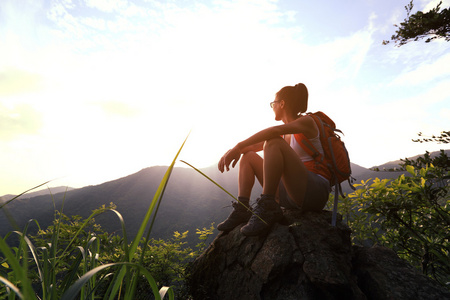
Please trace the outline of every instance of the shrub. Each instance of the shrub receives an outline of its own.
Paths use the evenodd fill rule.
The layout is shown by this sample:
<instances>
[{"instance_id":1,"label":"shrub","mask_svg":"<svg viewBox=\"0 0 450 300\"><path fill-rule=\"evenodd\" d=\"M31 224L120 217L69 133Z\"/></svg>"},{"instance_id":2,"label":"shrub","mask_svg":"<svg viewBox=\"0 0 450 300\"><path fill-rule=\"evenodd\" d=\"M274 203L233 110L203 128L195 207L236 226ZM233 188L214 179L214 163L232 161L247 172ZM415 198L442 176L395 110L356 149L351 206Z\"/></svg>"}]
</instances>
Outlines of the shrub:
<instances>
[{"instance_id":1,"label":"shrub","mask_svg":"<svg viewBox=\"0 0 450 300\"><path fill-rule=\"evenodd\" d=\"M402 167L408 172L406 177L404 173L394 180L384 179L367 180L358 185L358 189L353 193L340 205L353 232L353 241L357 244L369 245L378 244L391 248L402 258L406 259L424 273L442 284L450 283L450 241L449 229L450 223L450 202L449 185L450 173L448 167L448 157L442 152L438 158L439 166L431 165L431 158L426 156L414 161L404 160Z\"/></svg>"}]
</instances>

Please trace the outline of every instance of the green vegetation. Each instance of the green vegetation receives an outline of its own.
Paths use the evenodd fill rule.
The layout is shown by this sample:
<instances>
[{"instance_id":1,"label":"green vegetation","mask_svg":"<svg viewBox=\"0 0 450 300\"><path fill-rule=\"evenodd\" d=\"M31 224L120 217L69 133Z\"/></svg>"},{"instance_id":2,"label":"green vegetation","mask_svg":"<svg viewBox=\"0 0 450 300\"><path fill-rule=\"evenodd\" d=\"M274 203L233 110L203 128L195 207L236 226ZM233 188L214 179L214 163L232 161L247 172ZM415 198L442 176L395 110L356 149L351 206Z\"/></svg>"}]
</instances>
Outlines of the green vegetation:
<instances>
[{"instance_id":1,"label":"green vegetation","mask_svg":"<svg viewBox=\"0 0 450 300\"><path fill-rule=\"evenodd\" d=\"M407 13L406 19L398 25L393 25L398 28L393 36L390 39L400 46L404 45L411 41L415 41L427 37L425 41L426 43L438 38L443 38L447 41L450 41L450 9L446 8L441 10L442 1L440 1L436 7L425 13L421 11L411 14L414 5L412 0L405 8ZM383 41L384 46L391 41Z\"/></svg>"},{"instance_id":2,"label":"green vegetation","mask_svg":"<svg viewBox=\"0 0 450 300\"><path fill-rule=\"evenodd\" d=\"M0 239L0 299L148 299L149 295L162 300L167 293L169 299L189 299L189 294L185 282L189 275L188 264L206 248L206 240L214 231L213 225L196 232L200 241L194 249L186 244L188 232L175 232L171 238L166 240L149 238L158 209L175 162L176 157L165 174L133 241L128 241L123 219L113 203L94 210L88 218L83 219L79 216L68 217L61 211L55 211L53 224L46 228L42 228L34 235L28 234L30 226L40 226L37 221L31 220L21 232L13 231ZM401 257L409 261L425 274L444 285L450 286L450 231L450 195L449 191L450 171L450 160L443 150L439 156L432 158L428 153L414 160L403 159L398 169L405 171L395 179L371 179L360 182L358 189L340 201L340 212L352 230L352 239L355 244L369 246L377 244L391 248ZM110 234L94 221L99 214L108 214L122 225L121 235ZM17 247L9 246L7 242L19 240ZM217 185L213 180L201 173L208 179Z\"/></svg>"},{"instance_id":3,"label":"green vegetation","mask_svg":"<svg viewBox=\"0 0 450 300\"><path fill-rule=\"evenodd\" d=\"M430 137L424 137L422 133L418 133L418 136L422 138L419 139L414 139L411 141L416 142L422 143L431 142L436 142L439 144L446 144L450 143L450 131L442 131L439 136L436 136L434 135Z\"/></svg>"},{"instance_id":4,"label":"green vegetation","mask_svg":"<svg viewBox=\"0 0 450 300\"><path fill-rule=\"evenodd\" d=\"M40 230L37 235L25 239L33 253L34 258L28 261L28 277L36 294L43 299L59 299L74 281L96 267L123 263L126 256L123 237L105 232L93 218L83 220L78 216L68 217L60 212L56 212L54 223L46 229ZM203 251L206 246L205 241L215 228L211 225L209 229L197 230L199 241L195 251L186 246L187 231L183 233L175 232L172 239L166 241L151 239L147 242L144 237L130 262L138 264L151 274L155 286L171 286L178 298L187 299L187 290L184 285L187 274L186 265ZM90 280L84 294L106 295L108 287L112 284L111 270L104 269L97 272L96 279ZM134 299L146 299L152 291L148 284L148 278L143 277L138 279ZM5 279L12 270L8 260L5 259L1 261L0 273ZM102 207L92 213L96 215L109 211L114 211L115 207L112 203L109 207ZM23 259L29 255L22 244L15 252L22 250ZM5 286L0 292L0 299L7 297L8 291ZM59 263L45 265L45 259ZM54 289L48 286L49 281L58 288ZM41 282L43 278L49 280L45 283ZM14 284L14 278L9 277L10 281ZM21 282L17 281L14 285L18 286ZM30 266L35 262L37 266ZM34 288L41 285L38 289Z\"/></svg>"},{"instance_id":5,"label":"green vegetation","mask_svg":"<svg viewBox=\"0 0 450 300\"><path fill-rule=\"evenodd\" d=\"M94 211L87 219L83 220L78 216L69 218L61 212L55 212L54 224L45 229L40 230L36 236L27 237L29 224L34 223L39 227L38 222L32 220L27 224L22 232L16 231L8 233L5 237L0 238L0 280L3 284L0 288L0 298L15 299L119 299L138 299L153 294L154 299L163 299L167 293L169 299L174 299L174 288L180 295L185 293L182 283L186 272L186 262L200 253L206 245L205 241L215 228L196 230L201 242L197 246L197 252L185 246L186 231L181 234L176 232L171 240L167 241L148 239L167 184L177 158L182 146L165 174L143 220L136 237L129 244L122 216L112 203L109 207L102 207ZM122 237L108 234L95 222L94 217L107 212L113 213L122 226ZM18 247L10 247L6 241L16 236L19 240ZM143 234L148 227L146 238ZM173 285L172 289L164 285Z\"/></svg>"},{"instance_id":6,"label":"green vegetation","mask_svg":"<svg viewBox=\"0 0 450 300\"><path fill-rule=\"evenodd\" d=\"M450 195L449 191L450 173L450 161L447 155L442 150L439 157L431 158L428 153L416 160L402 160L401 169L408 171L406 177L404 173L396 179L378 179L363 181L359 184L357 190L341 201L340 210L345 220L352 230L352 240L356 244L369 246L375 244L386 246L394 250L400 257L405 259L425 274L444 285L448 285L450 281Z\"/></svg>"}]
</instances>

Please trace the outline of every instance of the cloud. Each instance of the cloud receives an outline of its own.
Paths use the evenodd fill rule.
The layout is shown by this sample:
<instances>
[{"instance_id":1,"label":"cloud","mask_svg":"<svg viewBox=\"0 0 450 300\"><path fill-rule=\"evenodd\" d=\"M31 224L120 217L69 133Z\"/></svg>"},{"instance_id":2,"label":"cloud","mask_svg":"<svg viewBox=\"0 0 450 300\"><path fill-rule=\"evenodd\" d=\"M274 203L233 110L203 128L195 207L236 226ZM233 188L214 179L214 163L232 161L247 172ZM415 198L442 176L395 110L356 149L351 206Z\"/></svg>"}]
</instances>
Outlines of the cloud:
<instances>
[{"instance_id":1,"label":"cloud","mask_svg":"<svg viewBox=\"0 0 450 300\"><path fill-rule=\"evenodd\" d=\"M8 68L0 73L0 96L6 96L37 91L41 88L42 79L40 75L32 73L22 70L15 68Z\"/></svg>"},{"instance_id":2,"label":"cloud","mask_svg":"<svg viewBox=\"0 0 450 300\"><path fill-rule=\"evenodd\" d=\"M346 134L356 163L394 155L382 144L388 141L400 152L406 148L396 142L406 127L415 136L416 128L424 129L421 110L427 110L427 116L434 114L434 105L442 106L446 94L443 82L432 89L420 87L420 97L409 99L418 94L402 87L422 75L439 74L438 79L448 77L448 72L431 62L447 52L443 44L436 53L437 43L407 45L401 48L375 46L379 23L384 24L390 8L400 6L391 3L376 5L376 15L364 13L366 25L354 25L350 31L341 32L334 38L320 36L316 23L301 16L304 6L290 5L295 12L284 9L287 5L275 0L197 1L79 1L65 0L49 2L36 0L37 7L19 6L10 0L12 14L8 19L9 31L0 27L0 37L6 47L0 47L0 53L4 59L0 68L0 95L10 95L1 103L0 138L11 140L21 134L13 143L17 148L10 151L4 157L14 154L19 163L30 166L30 156L41 157L38 161L55 168L49 174L59 174L59 165L65 165L68 173L79 172L83 184L90 184L128 174L148 165L168 163L192 127L192 133L182 154L187 161L200 165L214 163L226 149L262 128L277 124L268 105L276 91L285 86L305 81L310 91L310 111L322 110L329 114ZM322 13L314 17L326 26L334 25L332 16ZM348 13L346 5L332 13ZM395 87L386 86L400 74ZM449 112L442 111L439 115L444 118ZM87 183L86 169L92 179ZM17 100L29 105L18 106ZM394 139L387 134L396 131ZM441 65L449 65L442 57ZM38 91L23 95L26 90ZM20 158L16 149L22 149ZM20 23L27 20L28 27ZM390 21L389 32L394 29Z\"/></svg>"},{"instance_id":3,"label":"cloud","mask_svg":"<svg viewBox=\"0 0 450 300\"><path fill-rule=\"evenodd\" d=\"M112 101L95 102L94 104L99 106L106 114L113 116L118 116L130 118L135 117L139 114L139 110L132 106L126 103L118 101L116 101L110 100Z\"/></svg>"},{"instance_id":4,"label":"cloud","mask_svg":"<svg viewBox=\"0 0 450 300\"><path fill-rule=\"evenodd\" d=\"M128 2L124 0L86 0L86 5L89 7L96 8L102 11L107 12L119 11L124 9L128 6Z\"/></svg>"},{"instance_id":5,"label":"cloud","mask_svg":"<svg viewBox=\"0 0 450 300\"><path fill-rule=\"evenodd\" d=\"M419 64L412 70L404 73L395 79L392 83L392 85L409 86L415 86L421 84L428 84L445 77L450 75L450 70L448 67L450 64L450 54L440 56L437 60L430 62L427 61Z\"/></svg>"},{"instance_id":6,"label":"cloud","mask_svg":"<svg viewBox=\"0 0 450 300\"><path fill-rule=\"evenodd\" d=\"M41 114L36 111L32 106L24 104L18 105L14 107L9 108L0 104L0 140L11 140L15 138L20 135L32 135L38 133L43 123Z\"/></svg>"},{"instance_id":7,"label":"cloud","mask_svg":"<svg viewBox=\"0 0 450 300\"><path fill-rule=\"evenodd\" d=\"M445 120L450 120L450 108L444 108L442 109L441 109L439 113L439 117ZM447 130L449 129L444 129Z\"/></svg>"}]
</instances>

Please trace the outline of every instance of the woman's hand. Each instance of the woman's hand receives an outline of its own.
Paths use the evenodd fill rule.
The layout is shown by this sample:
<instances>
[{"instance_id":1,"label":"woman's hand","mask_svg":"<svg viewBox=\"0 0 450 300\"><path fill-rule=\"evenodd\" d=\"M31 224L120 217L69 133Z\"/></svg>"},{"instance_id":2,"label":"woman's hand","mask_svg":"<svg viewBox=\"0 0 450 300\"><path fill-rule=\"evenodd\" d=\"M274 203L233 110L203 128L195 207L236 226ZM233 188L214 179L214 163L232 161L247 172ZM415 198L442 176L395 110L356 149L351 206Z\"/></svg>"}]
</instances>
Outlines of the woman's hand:
<instances>
[{"instance_id":1,"label":"woman's hand","mask_svg":"<svg viewBox=\"0 0 450 300\"><path fill-rule=\"evenodd\" d=\"M226 167L226 171L229 171L229 167L232 162L232 165L233 169L239 160L241 155L240 151L236 146L225 153L220 160L218 164L218 169L223 173Z\"/></svg>"}]
</instances>

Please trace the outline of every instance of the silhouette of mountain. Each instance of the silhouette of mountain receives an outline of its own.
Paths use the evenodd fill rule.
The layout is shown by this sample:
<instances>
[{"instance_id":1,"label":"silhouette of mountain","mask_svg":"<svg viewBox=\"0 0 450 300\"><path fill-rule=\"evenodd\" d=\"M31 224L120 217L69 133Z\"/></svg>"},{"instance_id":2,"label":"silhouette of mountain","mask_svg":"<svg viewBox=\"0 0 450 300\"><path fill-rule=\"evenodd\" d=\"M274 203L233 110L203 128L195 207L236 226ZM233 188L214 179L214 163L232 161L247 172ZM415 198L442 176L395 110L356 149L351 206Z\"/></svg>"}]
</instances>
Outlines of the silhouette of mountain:
<instances>
[{"instance_id":1,"label":"silhouette of mountain","mask_svg":"<svg viewBox=\"0 0 450 300\"><path fill-rule=\"evenodd\" d=\"M372 167L371 169L377 168L381 170L384 169L388 170L399 166L400 162L401 163L403 162L399 159L400 160L391 161L386 163L379 166ZM430 152L430 157L434 158L435 157L440 155L440 151ZM418 160L416 159L420 156L423 156L423 153L422 155L418 155L411 157L407 158L410 160ZM450 150L444 150L444 152L448 157L450 154Z\"/></svg>"},{"instance_id":2,"label":"silhouette of mountain","mask_svg":"<svg viewBox=\"0 0 450 300\"><path fill-rule=\"evenodd\" d=\"M12 216L20 231L29 219L36 219L39 223L41 228L46 228L54 219L54 209L61 210L68 216L79 215L86 219L95 209L112 202L117 205L117 209L122 215L124 219L128 237L132 238L136 233L168 167L157 166L147 168L128 176L101 184L49 195L41 195L30 198L24 195L5 206L3 212L0 216L0 237L13 229L7 216ZM172 236L174 231L182 232L189 230L193 237L197 228L209 227L212 222L219 222L229 214L230 209L222 209L226 206L230 205L232 198L200 174L192 169L179 167L174 169L164 194L151 235L154 238L166 238ZM201 170L233 194L237 194L237 168L221 175L217 169L212 167ZM109 232L115 232L121 234L120 222L114 214L106 213L96 217L96 222ZM255 196L261 193L261 189L255 189ZM31 230L37 231L32 225Z\"/></svg>"},{"instance_id":3,"label":"silhouette of mountain","mask_svg":"<svg viewBox=\"0 0 450 300\"><path fill-rule=\"evenodd\" d=\"M36 219L39 223L41 228L45 228L53 222L55 209L62 211L68 216L77 215L87 218L93 210L113 202L124 219L128 238L134 237L144 217L167 168L163 166L154 166L142 170L134 174L98 185L64 191L59 193L52 189L52 195L42 195L42 191L23 195L5 206L0 214L0 237L14 229L11 225L11 215L18 226L17 230L21 230L29 219ZM218 223L227 217L231 210L230 205L232 198L196 171L190 168L176 167L173 171L162 200L152 232L151 237L165 239L171 237L174 231L184 232L189 229L191 241L197 241L194 233L197 228L209 227L212 222ZM237 168L222 174L213 166L200 170L234 195L237 195ZM370 178L395 178L399 176L399 172L375 172L352 163L353 176L357 183ZM102 226L107 232L121 234L121 225L115 214L106 213L96 217L96 222ZM254 201L263 189L257 183L251 198ZM342 184L344 192L352 192L347 183ZM36 226L32 225L30 229L36 231Z\"/></svg>"},{"instance_id":4,"label":"silhouette of mountain","mask_svg":"<svg viewBox=\"0 0 450 300\"><path fill-rule=\"evenodd\" d=\"M52 187L51 189L47 188L32 192L29 192L20 197L24 199L26 198L30 198L42 195L54 194L69 191L74 189L70 187L61 186L59 187ZM0 203L2 203L10 200L17 196L18 195L8 194L6 195L0 196Z\"/></svg>"}]
</instances>

